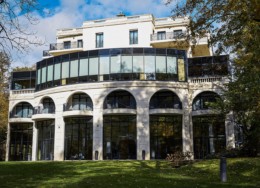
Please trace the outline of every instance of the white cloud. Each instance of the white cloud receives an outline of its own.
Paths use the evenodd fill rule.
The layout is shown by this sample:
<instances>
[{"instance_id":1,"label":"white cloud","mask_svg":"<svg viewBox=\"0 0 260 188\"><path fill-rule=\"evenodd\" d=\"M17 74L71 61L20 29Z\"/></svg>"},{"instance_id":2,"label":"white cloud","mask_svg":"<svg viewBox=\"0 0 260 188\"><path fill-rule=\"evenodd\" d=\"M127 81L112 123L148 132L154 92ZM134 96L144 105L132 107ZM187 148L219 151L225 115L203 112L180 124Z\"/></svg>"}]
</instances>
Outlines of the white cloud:
<instances>
[{"instance_id":1,"label":"white cloud","mask_svg":"<svg viewBox=\"0 0 260 188\"><path fill-rule=\"evenodd\" d=\"M150 13L157 17L161 17L170 16L171 9L164 4L166 0L142 0L144 1L136 0L97 0L95 1L91 0L88 2L84 0L60 0L60 6L54 9L44 8L44 15L42 16L36 13L34 14L39 18L39 23L36 25L29 25L28 30L32 31L36 31L38 37L45 41L46 44L42 46L32 47L29 53L21 56L18 58L14 59L14 63L13 66L29 66L41 60L43 51L48 49L50 43L55 43L56 39L56 29L78 27L82 26L83 21L88 20L104 18L113 17L121 11L129 15L144 14Z\"/></svg>"}]
</instances>

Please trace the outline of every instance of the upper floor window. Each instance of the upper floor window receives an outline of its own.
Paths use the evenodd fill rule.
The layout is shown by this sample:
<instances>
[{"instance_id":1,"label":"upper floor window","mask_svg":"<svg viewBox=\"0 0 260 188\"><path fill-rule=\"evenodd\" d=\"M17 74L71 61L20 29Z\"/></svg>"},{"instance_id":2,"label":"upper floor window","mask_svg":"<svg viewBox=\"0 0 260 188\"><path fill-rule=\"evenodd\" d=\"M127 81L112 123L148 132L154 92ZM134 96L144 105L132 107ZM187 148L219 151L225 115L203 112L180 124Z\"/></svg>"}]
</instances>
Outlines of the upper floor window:
<instances>
[{"instance_id":1,"label":"upper floor window","mask_svg":"<svg viewBox=\"0 0 260 188\"><path fill-rule=\"evenodd\" d=\"M131 30L129 34L130 34L129 38L130 36L130 44L138 44L138 30Z\"/></svg>"},{"instance_id":2,"label":"upper floor window","mask_svg":"<svg viewBox=\"0 0 260 188\"><path fill-rule=\"evenodd\" d=\"M83 40L78 40L77 42L77 46L78 48L82 48L83 46Z\"/></svg>"},{"instance_id":3,"label":"upper floor window","mask_svg":"<svg viewBox=\"0 0 260 188\"><path fill-rule=\"evenodd\" d=\"M160 31L162 32L157 32L157 40L162 40L166 39L166 32L164 31Z\"/></svg>"},{"instance_id":4,"label":"upper floor window","mask_svg":"<svg viewBox=\"0 0 260 188\"><path fill-rule=\"evenodd\" d=\"M181 30L174 30L173 32L174 38L179 38L183 37L183 31Z\"/></svg>"},{"instance_id":5,"label":"upper floor window","mask_svg":"<svg viewBox=\"0 0 260 188\"><path fill-rule=\"evenodd\" d=\"M96 33L96 48L102 48L103 46L103 33Z\"/></svg>"},{"instance_id":6,"label":"upper floor window","mask_svg":"<svg viewBox=\"0 0 260 188\"><path fill-rule=\"evenodd\" d=\"M71 42L69 41L65 41L64 44L64 49L70 49L71 47Z\"/></svg>"}]
</instances>

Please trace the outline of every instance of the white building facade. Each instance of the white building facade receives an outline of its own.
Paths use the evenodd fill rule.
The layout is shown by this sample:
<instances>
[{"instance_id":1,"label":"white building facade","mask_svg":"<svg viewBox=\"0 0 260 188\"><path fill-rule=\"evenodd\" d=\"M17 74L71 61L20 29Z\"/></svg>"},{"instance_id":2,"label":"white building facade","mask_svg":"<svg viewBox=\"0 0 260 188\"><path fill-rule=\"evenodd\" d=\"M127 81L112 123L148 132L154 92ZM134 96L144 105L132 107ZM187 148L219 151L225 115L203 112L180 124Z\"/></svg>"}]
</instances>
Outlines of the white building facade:
<instances>
[{"instance_id":1,"label":"white building facade","mask_svg":"<svg viewBox=\"0 0 260 188\"><path fill-rule=\"evenodd\" d=\"M45 51L43 60L36 63L36 71L18 72L13 72L10 95L8 135L6 160L95 160L128 159L146 160L155 159L165 159L168 154L176 151L191 152L195 158L202 158L222 152L227 147L235 147L234 128L229 118L220 116L217 112L210 109L210 103L222 98L221 92L228 73L228 56L213 56L208 44L208 36L197 40L196 44L185 40L187 34L186 27L188 23L188 18L161 18L157 19L149 15L131 16L118 15L114 18L84 22L81 28L57 30L57 44L50 44L50 51Z\"/></svg>"}]
</instances>

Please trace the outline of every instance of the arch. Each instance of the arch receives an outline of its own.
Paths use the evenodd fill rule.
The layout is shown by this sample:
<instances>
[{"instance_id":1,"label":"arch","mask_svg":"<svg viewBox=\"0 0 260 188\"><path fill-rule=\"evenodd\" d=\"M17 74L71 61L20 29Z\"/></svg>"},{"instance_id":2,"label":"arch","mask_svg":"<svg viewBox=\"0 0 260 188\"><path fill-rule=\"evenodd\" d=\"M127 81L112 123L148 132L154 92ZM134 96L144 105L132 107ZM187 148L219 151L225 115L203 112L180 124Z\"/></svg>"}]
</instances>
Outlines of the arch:
<instances>
[{"instance_id":1,"label":"arch","mask_svg":"<svg viewBox=\"0 0 260 188\"><path fill-rule=\"evenodd\" d=\"M42 109L44 113L55 113L55 108L56 110L54 100L50 97L44 97L43 99L42 97L41 103L43 107L43 109Z\"/></svg>"},{"instance_id":2,"label":"arch","mask_svg":"<svg viewBox=\"0 0 260 188\"><path fill-rule=\"evenodd\" d=\"M126 90L121 89L117 89L113 91L112 91L106 96L104 100L103 107L105 109L126 108L135 109L136 109L136 100L133 94L130 92Z\"/></svg>"},{"instance_id":3,"label":"arch","mask_svg":"<svg viewBox=\"0 0 260 188\"><path fill-rule=\"evenodd\" d=\"M217 101L217 99L221 99L219 95L215 92L211 91L204 91L200 93L193 99L192 105L192 109L193 111L200 110L205 110L210 109L210 107L208 103L213 103Z\"/></svg>"},{"instance_id":4,"label":"arch","mask_svg":"<svg viewBox=\"0 0 260 188\"><path fill-rule=\"evenodd\" d=\"M17 118L31 118L31 117L33 113L33 105L32 107L31 103L27 102L20 102L16 104L13 108L11 112L10 116L14 118L16 117Z\"/></svg>"},{"instance_id":5,"label":"arch","mask_svg":"<svg viewBox=\"0 0 260 188\"><path fill-rule=\"evenodd\" d=\"M75 91L67 98L66 102L63 107L64 111L71 110L93 110L93 102L90 96L86 93L82 91Z\"/></svg>"},{"instance_id":6,"label":"arch","mask_svg":"<svg viewBox=\"0 0 260 188\"><path fill-rule=\"evenodd\" d=\"M178 109L182 109L182 103L180 99L176 93L170 90L166 89L162 89L153 94L149 102L149 107L150 109L163 108L169 108Z\"/></svg>"}]
</instances>

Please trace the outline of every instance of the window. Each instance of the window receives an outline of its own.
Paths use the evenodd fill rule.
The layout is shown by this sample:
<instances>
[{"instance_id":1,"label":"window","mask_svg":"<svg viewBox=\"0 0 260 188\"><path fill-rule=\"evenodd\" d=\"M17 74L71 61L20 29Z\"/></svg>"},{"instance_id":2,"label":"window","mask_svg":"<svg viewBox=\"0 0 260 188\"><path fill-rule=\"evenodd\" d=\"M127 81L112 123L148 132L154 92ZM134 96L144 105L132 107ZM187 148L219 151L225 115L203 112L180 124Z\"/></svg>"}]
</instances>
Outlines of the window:
<instances>
[{"instance_id":1,"label":"window","mask_svg":"<svg viewBox=\"0 0 260 188\"><path fill-rule=\"evenodd\" d=\"M183 37L183 34L182 30L174 30L173 32L174 38L179 38Z\"/></svg>"},{"instance_id":2,"label":"window","mask_svg":"<svg viewBox=\"0 0 260 188\"><path fill-rule=\"evenodd\" d=\"M131 30L130 33L130 44L138 44L138 30Z\"/></svg>"},{"instance_id":3,"label":"window","mask_svg":"<svg viewBox=\"0 0 260 188\"><path fill-rule=\"evenodd\" d=\"M83 41L82 40L78 40L77 42L77 46L78 48L82 48L83 46Z\"/></svg>"},{"instance_id":4,"label":"window","mask_svg":"<svg viewBox=\"0 0 260 188\"><path fill-rule=\"evenodd\" d=\"M166 32L164 31L160 31L162 32L158 32L157 35L157 40L162 40L166 39Z\"/></svg>"},{"instance_id":5,"label":"window","mask_svg":"<svg viewBox=\"0 0 260 188\"><path fill-rule=\"evenodd\" d=\"M65 43L64 41L64 49L70 49L71 47L71 42L70 41L66 41Z\"/></svg>"},{"instance_id":6,"label":"window","mask_svg":"<svg viewBox=\"0 0 260 188\"><path fill-rule=\"evenodd\" d=\"M96 48L102 48L103 46L103 33L96 33Z\"/></svg>"}]
</instances>

